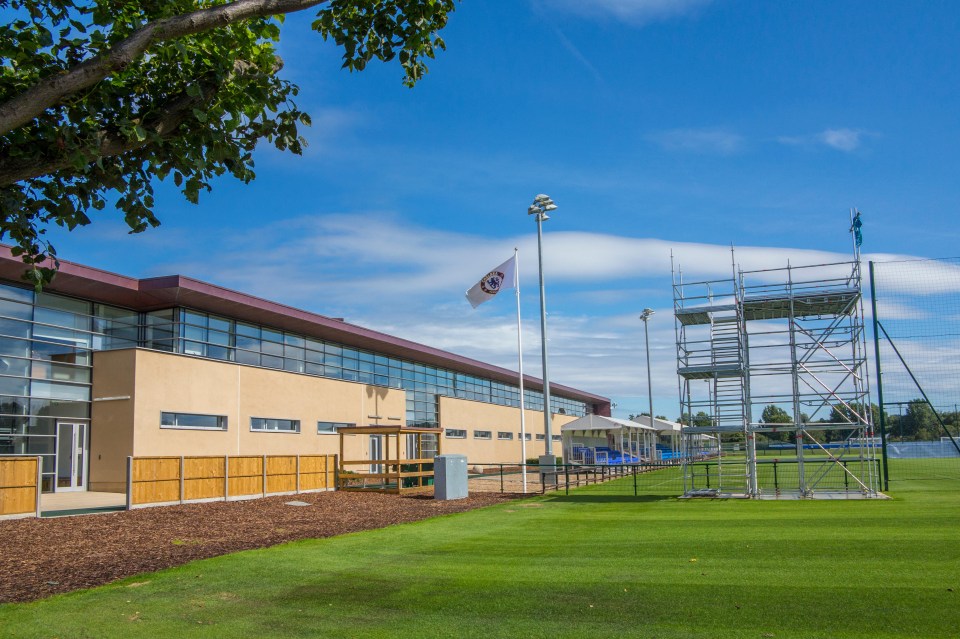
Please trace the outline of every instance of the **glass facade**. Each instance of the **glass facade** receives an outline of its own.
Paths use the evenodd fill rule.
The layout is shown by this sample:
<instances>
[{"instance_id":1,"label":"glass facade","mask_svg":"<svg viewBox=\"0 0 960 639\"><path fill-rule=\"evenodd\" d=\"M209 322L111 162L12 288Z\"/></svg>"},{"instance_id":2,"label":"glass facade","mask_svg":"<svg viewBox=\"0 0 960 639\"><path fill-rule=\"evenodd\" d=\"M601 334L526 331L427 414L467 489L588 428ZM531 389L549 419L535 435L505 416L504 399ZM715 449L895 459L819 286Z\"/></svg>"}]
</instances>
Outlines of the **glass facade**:
<instances>
[{"instance_id":1,"label":"glass facade","mask_svg":"<svg viewBox=\"0 0 960 639\"><path fill-rule=\"evenodd\" d=\"M33 290L0 283L0 455L42 455L42 488L51 491L56 480L57 422L85 422L90 416L91 352L97 350L137 346L139 333L139 315L135 312L49 293L37 294Z\"/></svg>"},{"instance_id":2,"label":"glass facade","mask_svg":"<svg viewBox=\"0 0 960 639\"><path fill-rule=\"evenodd\" d=\"M410 427L439 427L439 396L446 396L519 408L519 390L517 386L334 343L214 315L181 308L146 313L144 319L144 347L343 380L404 389L407 393L406 420ZM551 394L551 408L557 413L580 417L587 413L585 402ZM524 389L525 408L543 411L543 392Z\"/></svg>"},{"instance_id":3,"label":"glass facade","mask_svg":"<svg viewBox=\"0 0 960 639\"><path fill-rule=\"evenodd\" d=\"M56 479L57 421L84 422L90 419L92 351L140 347L406 390L406 423L416 427L439 427L439 397L444 396L519 408L519 387L489 379L228 318L184 308L140 312L51 293L35 293L32 289L9 283L0 283L0 455L42 455L43 490L52 490ZM551 397L554 412L581 417L588 411L585 402L555 395ZM226 423L180 424L189 417L170 415L168 427L220 428ZM524 406L533 410L543 410L543 393L527 389Z\"/></svg>"}]
</instances>

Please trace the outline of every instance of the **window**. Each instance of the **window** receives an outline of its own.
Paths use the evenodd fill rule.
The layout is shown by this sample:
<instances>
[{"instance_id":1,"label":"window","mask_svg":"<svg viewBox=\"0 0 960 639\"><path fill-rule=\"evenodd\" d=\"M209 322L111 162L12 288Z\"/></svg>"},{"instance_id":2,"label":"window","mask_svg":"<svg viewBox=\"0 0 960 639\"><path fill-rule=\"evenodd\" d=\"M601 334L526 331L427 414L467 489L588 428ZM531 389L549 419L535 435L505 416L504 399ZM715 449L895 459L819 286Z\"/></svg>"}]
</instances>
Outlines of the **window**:
<instances>
[{"instance_id":1,"label":"window","mask_svg":"<svg viewBox=\"0 0 960 639\"><path fill-rule=\"evenodd\" d=\"M474 439L488 440L492 439L492 432L485 430L474 430L473 435Z\"/></svg>"},{"instance_id":2,"label":"window","mask_svg":"<svg viewBox=\"0 0 960 639\"><path fill-rule=\"evenodd\" d=\"M497 433L498 440L514 440L513 432L505 432L501 431Z\"/></svg>"},{"instance_id":3,"label":"window","mask_svg":"<svg viewBox=\"0 0 960 639\"><path fill-rule=\"evenodd\" d=\"M525 441L531 441L532 437L533 436L529 433L526 433L525 436ZM518 436L521 436L520 432L519 434L518 432Z\"/></svg>"},{"instance_id":4,"label":"window","mask_svg":"<svg viewBox=\"0 0 960 639\"><path fill-rule=\"evenodd\" d=\"M227 430L227 417L215 415L163 412L161 414L161 428L168 428L191 429L212 430Z\"/></svg>"},{"instance_id":5,"label":"window","mask_svg":"<svg viewBox=\"0 0 960 639\"><path fill-rule=\"evenodd\" d=\"M446 429L445 434L448 439L466 439L466 430L460 429Z\"/></svg>"},{"instance_id":6,"label":"window","mask_svg":"<svg viewBox=\"0 0 960 639\"><path fill-rule=\"evenodd\" d=\"M277 432L296 433L300 433L300 420L295 420L283 419L263 418L251 417L251 431Z\"/></svg>"},{"instance_id":7,"label":"window","mask_svg":"<svg viewBox=\"0 0 960 639\"><path fill-rule=\"evenodd\" d=\"M340 427L351 427L356 425L352 423L332 422L317 421L317 430L318 434L337 434Z\"/></svg>"},{"instance_id":8,"label":"window","mask_svg":"<svg viewBox=\"0 0 960 639\"><path fill-rule=\"evenodd\" d=\"M536 433L536 440L539 441L544 441L545 439L545 435L543 434L538 433L537 435Z\"/></svg>"},{"instance_id":9,"label":"window","mask_svg":"<svg viewBox=\"0 0 960 639\"><path fill-rule=\"evenodd\" d=\"M562 436L560 435L552 435L552 440L555 441L562 441Z\"/></svg>"}]
</instances>

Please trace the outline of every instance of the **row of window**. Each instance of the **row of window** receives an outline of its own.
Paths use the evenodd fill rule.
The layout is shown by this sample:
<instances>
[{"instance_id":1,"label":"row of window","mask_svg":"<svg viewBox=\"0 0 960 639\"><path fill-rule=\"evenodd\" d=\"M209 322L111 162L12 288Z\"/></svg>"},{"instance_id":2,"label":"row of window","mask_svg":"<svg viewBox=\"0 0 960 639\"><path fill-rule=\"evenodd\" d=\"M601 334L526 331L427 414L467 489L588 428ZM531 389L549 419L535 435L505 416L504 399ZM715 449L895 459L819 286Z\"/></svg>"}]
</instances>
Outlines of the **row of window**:
<instances>
[{"instance_id":1,"label":"row of window","mask_svg":"<svg viewBox=\"0 0 960 639\"><path fill-rule=\"evenodd\" d=\"M417 406L408 406L408 423L428 422L437 426L435 395L441 395L517 407L519 403L519 388L514 385L358 349L186 309L168 309L147 314L145 338L148 347L193 355L377 385L401 388L416 395ZM586 413L586 403L553 395L550 408L556 413L580 416ZM525 407L535 410L543 410L542 392L525 389Z\"/></svg>"},{"instance_id":2,"label":"row of window","mask_svg":"<svg viewBox=\"0 0 960 639\"><path fill-rule=\"evenodd\" d=\"M168 412L161 412L161 428L226 431L228 427L227 416ZM301 433L301 420L272 418L250 417L250 430L254 432L274 432ZM336 434L339 428L356 425L352 423L317 421L317 434Z\"/></svg>"},{"instance_id":3,"label":"row of window","mask_svg":"<svg viewBox=\"0 0 960 639\"><path fill-rule=\"evenodd\" d=\"M445 437L449 439L467 439L467 430L463 429L445 429ZM486 430L473 430L473 438L480 440L492 440L492 431ZM497 431L497 439L503 441L512 441L515 434L511 431ZM545 435L540 433L536 434L536 441L545 441ZM552 435L552 441L561 441L562 437L559 435ZM532 437L531 433L526 433L525 436L526 441L531 441ZM519 439L522 433L516 433Z\"/></svg>"},{"instance_id":4,"label":"row of window","mask_svg":"<svg viewBox=\"0 0 960 639\"><path fill-rule=\"evenodd\" d=\"M39 396L64 400L89 401L90 351L139 346L332 378L404 389L407 393L407 424L421 426L437 426L440 395L509 406L520 406L517 386L256 325L181 308L142 313L48 293L34 294L33 290L0 284L0 395ZM586 413L586 403L552 395L551 408L556 413L580 416ZM543 393L525 389L524 404L532 410L543 410ZM35 382L32 389L26 381L31 378L51 381Z\"/></svg>"}]
</instances>

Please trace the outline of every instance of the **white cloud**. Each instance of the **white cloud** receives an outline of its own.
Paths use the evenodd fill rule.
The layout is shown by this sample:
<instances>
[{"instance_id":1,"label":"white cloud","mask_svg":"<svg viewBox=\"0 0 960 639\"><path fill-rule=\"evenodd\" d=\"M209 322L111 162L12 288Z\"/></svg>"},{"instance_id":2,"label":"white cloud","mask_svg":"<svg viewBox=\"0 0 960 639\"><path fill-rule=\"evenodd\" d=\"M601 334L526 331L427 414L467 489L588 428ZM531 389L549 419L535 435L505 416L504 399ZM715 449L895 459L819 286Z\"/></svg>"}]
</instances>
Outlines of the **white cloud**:
<instances>
[{"instance_id":1,"label":"white cloud","mask_svg":"<svg viewBox=\"0 0 960 639\"><path fill-rule=\"evenodd\" d=\"M544 0L545 4L563 11L588 16L606 16L637 25L641 25L679 17L694 16L714 0Z\"/></svg>"},{"instance_id":2,"label":"white cloud","mask_svg":"<svg viewBox=\"0 0 960 639\"><path fill-rule=\"evenodd\" d=\"M846 129L828 129L818 134L818 139L825 145L841 151L850 152L855 150L860 147L862 132L856 130Z\"/></svg>"},{"instance_id":3,"label":"white cloud","mask_svg":"<svg viewBox=\"0 0 960 639\"><path fill-rule=\"evenodd\" d=\"M741 150L744 140L741 135L721 129L691 129L687 128L659 132L648 135L648 139L667 151L683 151L687 152L729 155Z\"/></svg>"},{"instance_id":4,"label":"white cloud","mask_svg":"<svg viewBox=\"0 0 960 639\"><path fill-rule=\"evenodd\" d=\"M871 134L858 129L841 128L837 129L827 129L818 133L798 136L780 136L776 140L784 145L809 147L824 146L840 151L849 153L857 150L862 146L864 137Z\"/></svg>"},{"instance_id":5,"label":"white cloud","mask_svg":"<svg viewBox=\"0 0 960 639\"><path fill-rule=\"evenodd\" d=\"M522 286L527 287L536 284L536 236L530 235L497 239L407 225L386 215L372 213L298 218L222 238L218 247L198 255L196 260L167 264L166 269L215 279L220 283L259 295L292 297L291 303L303 303L321 299L325 305L356 304L357 300L458 299L475 280L512 254L514 246L520 249ZM618 236L586 232L552 232L544 246L545 269L554 288L561 282L601 291L610 288L612 282L653 277L669 282L672 250L686 277L724 278L731 272L729 246ZM828 252L797 249L738 247L736 260L747 270L785 265L789 258L796 264L837 262L849 257Z\"/></svg>"},{"instance_id":6,"label":"white cloud","mask_svg":"<svg viewBox=\"0 0 960 639\"><path fill-rule=\"evenodd\" d=\"M535 235L496 238L417 227L391 216L373 212L365 214L305 217L223 237L217 246L208 246L191 261L164 264L164 271L193 276L235 289L330 316L344 316L350 322L516 370L515 306L512 300L496 300L473 311L464 298L465 289L520 247L526 372L540 376L540 347ZM619 404L618 415L646 411L646 371L643 325L637 316L645 305L657 311L649 326L656 412L674 418L679 414L670 279L672 250L686 282L730 278L732 271L730 246L580 232L549 232L544 241L551 376L552 381L609 396ZM960 268L950 264L909 262L888 267L896 276L879 280L887 293L960 293ZM737 247L736 261L744 270L783 269L789 260L796 274L804 272L803 265L849 261L850 255L801 249L762 247ZM902 309L884 299L880 310L918 319L916 300L904 300ZM758 282L784 280L783 270L749 276ZM864 260L905 258L891 255L866 256ZM834 271L810 268L820 278Z\"/></svg>"}]
</instances>

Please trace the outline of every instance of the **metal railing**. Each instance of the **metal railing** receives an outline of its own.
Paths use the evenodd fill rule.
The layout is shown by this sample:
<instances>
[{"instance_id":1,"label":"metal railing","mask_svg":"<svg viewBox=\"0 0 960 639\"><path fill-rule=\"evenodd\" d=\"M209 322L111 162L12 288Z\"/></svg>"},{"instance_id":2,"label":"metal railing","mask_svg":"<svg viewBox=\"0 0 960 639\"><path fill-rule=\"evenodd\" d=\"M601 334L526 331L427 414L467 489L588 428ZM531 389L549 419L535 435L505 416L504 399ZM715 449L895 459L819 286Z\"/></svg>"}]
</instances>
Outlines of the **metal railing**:
<instances>
[{"instance_id":1,"label":"metal railing","mask_svg":"<svg viewBox=\"0 0 960 639\"><path fill-rule=\"evenodd\" d=\"M683 479L680 464L665 462L635 464L561 464L543 467L533 464L516 464L498 463L470 464L468 468L469 492L493 492L507 494L544 494L551 491L569 494L571 490L582 488L584 492L626 496L638 496L652 494L678 496L683 493Z\"/></svg>"}]
</instances>

